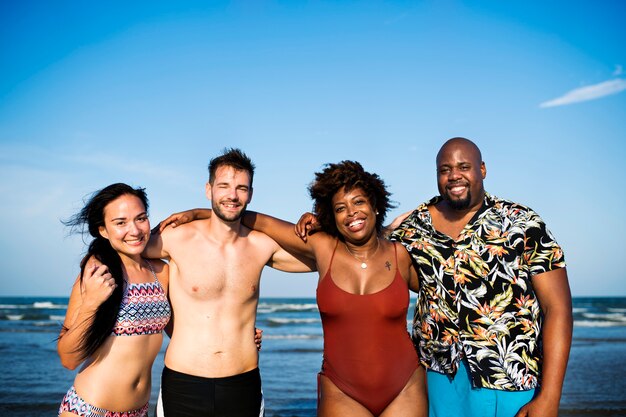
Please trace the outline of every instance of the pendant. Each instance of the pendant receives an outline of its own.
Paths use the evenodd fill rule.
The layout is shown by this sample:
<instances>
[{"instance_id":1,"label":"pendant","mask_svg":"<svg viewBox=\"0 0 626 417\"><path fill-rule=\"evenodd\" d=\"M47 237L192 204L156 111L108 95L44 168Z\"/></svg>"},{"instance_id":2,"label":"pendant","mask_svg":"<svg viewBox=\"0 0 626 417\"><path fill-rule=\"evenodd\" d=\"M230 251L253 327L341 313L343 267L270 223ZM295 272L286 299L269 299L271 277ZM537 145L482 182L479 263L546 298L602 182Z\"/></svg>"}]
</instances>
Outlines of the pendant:
<instances>
[{"instance_id":1,"label":"pendant","mask_svg":"<svg viewBox=\"0 0 626 417\"><path fill-rule=\"evenodd\" d=\"M367 268L367 264L364 262L362 262L361 265L360 265L362 269L366 269Z\"/></svg>"}]
</instances>

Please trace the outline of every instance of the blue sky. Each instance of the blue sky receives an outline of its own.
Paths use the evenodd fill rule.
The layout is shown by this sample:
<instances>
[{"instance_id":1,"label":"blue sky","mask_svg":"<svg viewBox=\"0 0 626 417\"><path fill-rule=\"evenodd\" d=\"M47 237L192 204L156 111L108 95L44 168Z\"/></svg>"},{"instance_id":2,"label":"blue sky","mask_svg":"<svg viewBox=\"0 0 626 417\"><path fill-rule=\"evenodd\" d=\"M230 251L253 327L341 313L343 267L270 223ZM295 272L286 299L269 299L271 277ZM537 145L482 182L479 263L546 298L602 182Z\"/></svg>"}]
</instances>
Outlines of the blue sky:
<instances>
[{"instance_id":1,"label":"blue sky","mask_svg":"<svg viewBox=\"0 0 626 417\"><path fill-rule=\"evenodd\" d=\"M68 295L84 248L81 236L70 236L60 222L81 208L84 196L115 181L146 187L150 199L152 224L172 212L208 204L204 196L207 161L226 147L241 147L257 164L254 198L250 208L294 221L312 206L305 188L324 163L355 159L384 178L398 205L388 220L437 194L434 156L446 138L465 135L480 145L487 168L486 189L493 194L523 203L538 211L565 249L573 295L626 295L625 274L619 267L626 228L622 211L626 204L624 163L626 159L626 24L626 3L617 1L349 2L258 1L216 2L49 2L0 2L0 228L0 249L4 255L0 295ZM261 287L261 296L314 296L316 278L313 274L291 275L265 270Z\"/></svg>"}]
</instances>

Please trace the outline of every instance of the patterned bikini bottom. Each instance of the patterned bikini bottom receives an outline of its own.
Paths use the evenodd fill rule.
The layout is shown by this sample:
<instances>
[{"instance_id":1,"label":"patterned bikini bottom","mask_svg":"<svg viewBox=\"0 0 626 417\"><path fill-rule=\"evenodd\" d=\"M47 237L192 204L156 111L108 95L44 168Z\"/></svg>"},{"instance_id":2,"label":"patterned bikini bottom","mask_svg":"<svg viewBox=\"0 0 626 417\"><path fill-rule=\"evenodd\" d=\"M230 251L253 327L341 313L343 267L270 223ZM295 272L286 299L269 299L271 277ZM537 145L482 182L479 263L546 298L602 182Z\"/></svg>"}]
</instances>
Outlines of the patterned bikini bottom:
<instances>
[{"instance_id":1,"label":"patterned bikini bottom","mask_svg":"<svg viewBox=\"0 0 626 417\"><path fill-rule=\"evenodd\" d=\"M64 397L59 408L59 415L63 412L69 412L77 415L81 417L146 417L148 414L148 403L139 409L128 411L111 411L91 405L78 395L73 385Z\"/></svg>"}]
</instances>

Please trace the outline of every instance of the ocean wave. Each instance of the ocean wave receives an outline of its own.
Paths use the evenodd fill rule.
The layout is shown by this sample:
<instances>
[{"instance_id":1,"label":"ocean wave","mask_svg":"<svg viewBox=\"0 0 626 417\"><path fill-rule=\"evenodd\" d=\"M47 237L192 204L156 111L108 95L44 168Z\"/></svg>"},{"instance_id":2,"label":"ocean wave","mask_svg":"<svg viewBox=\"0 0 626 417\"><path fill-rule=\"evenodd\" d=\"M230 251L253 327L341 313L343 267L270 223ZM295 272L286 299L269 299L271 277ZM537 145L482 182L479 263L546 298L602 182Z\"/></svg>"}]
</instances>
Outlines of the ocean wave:
<instances>
[{"instance_id":1,"label":"ocean wave","mask_svg":"<svg viewBox=\"0 0 626 417\"><path fill-rule=\"evenodd\" d=\"M284 339L282 340L289 339L322 339L323 337L322 335L302 334L289 334L287 335L265 335L264 334L263 339L272 339L277 340Z\"/></svg>"},{"instance_id":2,"label":"ocean wave","mask_svg":"<svg viewBox=\"0 0 626 417\"><path fill-rule=\"evenodd\" d=\"M50 320L55 321L61 321L61 322L65 320L65 316L63 315L50 315L49 318Z\"/></svg>"},{"instance_id":3,"label":"ocean wave","mask_svg":"<svg viewBox=\"0 0 626 417\"><path fill-rule=\"evenodd\" d=\"M626 316L622 314L618 313L584 313L583 316L590 319L596 319L614 321L626 322Z\"/></svg>"},{"instance_id":4,"label":"ocean wave","mask_svg":"<svg viewBox=\"0 0 626 417\"><path fill-rule=\"evenodd\" d=\"M32 325L39 327L57 327L58 329L59 325L58 322L44 321L37 321L32 323Z\"/></svg>"},{"instance_id":5,"label":"ocean wave","mask_svg":"<svg viewBox=\"0 0 626 417\"><path fill-rule=\"evenodd\" d=\"M314 303L301 304L291 303L282 303L278 304L270 303L260 303L257 309L258 313L291 312L314 311L318 311L317 305Z\"/></svg>"},{"instance_id":6,"label":"ocean wave","mask_svg":"<svg viewBox=\"0 0 626 417\"><path fill-rule=\"evenodd\" d=\"M574 320L574 327L614 327L625 326L626 322L610 321L588 320Z\"/></svg>"},{"instance_id":7,"label":"ocean wave","mask_svg":"<svg viewBox=\"0 0 626 417\"><path fill-rule=\"evenodd\" d=\"M321 348L282 348L280 349L274 349L264 351L267 353L275 353L273 354L279 353L296 354L319 353L323 353L323 349Z\"/></svg>"},{"instance_id":8,"label":"ocean wave","mask_svg":"<svg viewBox=\"0 0 626 417\"><path fill-rule=\"evenodd\" d=\"M626 308L612 308L608 307L607 310L614 313L626 313Z\"/></svg>"},{"instance_id":9,"label":"ocean wave","mask_svg":"<svg viewBox=\"0 0 626 417\"><path fill-rule=\"evenodd\" d=\"M318 318L268 318L267 321L271 323L280 324L299 324L316 323L322 321Z\"/></svg>"},{"instance_id":10,"label":"ocean wave","mask_svg":"<svg viewBox=\"0 0 626 417\"><path fill-rule=\"evenodd\" d=\"M573 313L575 314L579 313L583 313L589 310L587 309L589 308L579 307L574 307L572 310Z\"/></svg>"},{"instance_id":11,"label":"ocean wave","mask_svg":"<svg viewBox=\"0 0 626 417\"><path fill-rule=\"evenodd\" d=\"M19 321L31 321L36 320L41 321L54 320L58 320L59 317L63 321L65 316L51 315L34 313L32 312L25 312L21 314L0 314L0 320Z\"/></svg>"},{"instance_id":12,"label":"ocean wave","mask_svg":"<svg viewBox=\"0 0 626 417\"><path fill-rule=\"evenodd\" d=\"M54 308L54 304L52 302L48 301L42 301L40 302L34 302L32 306L34 307L32 308Z\"/></svg>"},{"instance_id":13,"label":"ocean wave","mask_svg":"<svg viewBox=\"0 0 626 417\"><path fill-rule=\"evenodd\" d=\"M7 304L0 304L0 309L16 309L31 308L31 306L29 305L8 304Z\"/></svg>"},{"instance_id":14,"label":"ocean wave","mask_svg":"<svg viewBox=\"0 0 626 417\"><path fill-rule=\"evenodd\" d=\"M68 305L66 304L55 304L49 301L45 301L41 302L37 302L26 304L0 304L0 309L10 310L29 309L67 309Z\"/></svg>"},{"instance_id":15,"label":"ocean wave","mask_svg":"<svg viewBox=\"0 0 626 417\"><path fill-rule=\"evenodd\" d=\"M45 302L34 302L32 306L33 308L40 309L67 309L68 305L66 304L54 304L53 302L47 301L43 301Z\"/></svg>"}]
</instances>

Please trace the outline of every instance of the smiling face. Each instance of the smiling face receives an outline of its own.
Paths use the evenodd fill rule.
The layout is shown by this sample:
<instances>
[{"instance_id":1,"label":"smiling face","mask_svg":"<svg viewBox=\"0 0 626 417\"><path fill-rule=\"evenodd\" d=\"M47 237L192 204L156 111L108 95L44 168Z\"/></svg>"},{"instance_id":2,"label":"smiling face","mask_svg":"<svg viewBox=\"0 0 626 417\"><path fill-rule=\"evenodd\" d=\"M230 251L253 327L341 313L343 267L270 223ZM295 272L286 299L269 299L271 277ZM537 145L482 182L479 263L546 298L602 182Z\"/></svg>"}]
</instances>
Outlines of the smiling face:
<instances>
[{"instance_id":1,"label":"smiling face","mask_svg":"<svg viewBox=\"0 0 626 417\"><path fill-rule=\"evenodd\" d=\"M101 236L108 240L113 248L121 255L125 255L129 257L135 257L140 256L148 242L150 235L150 224L144 203L137 197L130 194L124 194L107 204L104 209L104 226L99 226L99 232Z\"/></svg>"},{"instance_id":2,"label":"smiling face","mask_svg":"<svg viewBox=\"0 0 626 417\"><path fill-rule=\"evenodd\" d=\"M250 174L244 170L238 170L230 166L224 165L217 168L213 183L207 183L206 189L207 197L211 200L213 213L222 220L228 222L233 222L239 220L251 199L252 195L252 189L250 185Z\"/></svg>"},{"instance_id":3,"label":"smiling face","mask_svg":"<svg viewBox=\"0 0 626 417\"><path fill-rule=\"evenodd\" d=\"M339 232L347 241L358 242L362 242L366 241L376 234L376 216L374 207L370 204L369 200L361 188L355 188L349 191L344 188L342 188L335 193L332 199L332 205L334 212L336 226Z\"/></svg>"},{"instance_id":4,"label":"smiling face","mask_svg":"<svg viewBox=\"0 0 626 417\"><path fill-rule=\"evenodd\" d=\"M468 140L458 138L446 142L437 155L437 175L438 187L440 194L446 203L454 210L464 210L479 207L482 203L484 193L483 180L486 175L486 169L478 148Z\"/></svg>"}]
</instances>

